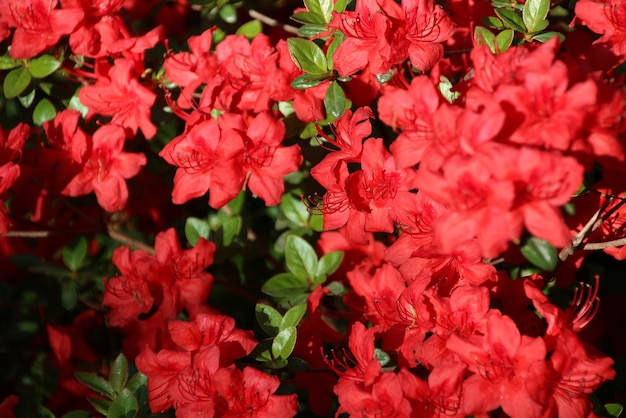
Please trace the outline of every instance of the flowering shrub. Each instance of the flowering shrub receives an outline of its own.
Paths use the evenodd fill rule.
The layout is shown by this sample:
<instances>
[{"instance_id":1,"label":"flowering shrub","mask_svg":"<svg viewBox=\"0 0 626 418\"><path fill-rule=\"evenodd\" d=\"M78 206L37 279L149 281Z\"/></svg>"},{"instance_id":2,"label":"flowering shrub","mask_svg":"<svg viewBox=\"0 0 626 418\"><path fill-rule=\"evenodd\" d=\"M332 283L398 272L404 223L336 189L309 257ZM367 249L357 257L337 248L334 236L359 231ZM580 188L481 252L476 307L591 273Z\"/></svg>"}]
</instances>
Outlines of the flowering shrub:
<instances>
[{"instance_id":1,"label":"flowering shrub","mask_svg":"<svg viewBox=\"0 0 626 418\"><path fill-rule=\"evenodd\" d=\"M0 3L0 73L0 265L0 417L290 417L294 416L419 417L564 417L619 416L624 402L626 211L626 6L620 1L305 0L303 4L283 1L175 0L5 0Z\"/></svg>"}]
</instances>

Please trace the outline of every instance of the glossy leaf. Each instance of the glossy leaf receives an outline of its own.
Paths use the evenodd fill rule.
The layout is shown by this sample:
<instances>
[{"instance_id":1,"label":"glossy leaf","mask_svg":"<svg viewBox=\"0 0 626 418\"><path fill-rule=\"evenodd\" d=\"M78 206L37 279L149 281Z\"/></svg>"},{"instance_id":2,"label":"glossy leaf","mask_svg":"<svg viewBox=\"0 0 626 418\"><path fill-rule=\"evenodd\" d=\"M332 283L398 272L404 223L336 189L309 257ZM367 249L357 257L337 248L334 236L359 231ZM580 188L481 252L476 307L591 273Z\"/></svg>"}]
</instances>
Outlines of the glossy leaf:
<instances>
[{"instance_id":1,"label":"glossy leaf","mask_svg":"<svg viewBox=\"0 0 626 418\"><path fill-rule=\"evenodd\" d=\"M74 374L78 381L96 392L109 398L113 398L113 391L111 386L109 382L103 378L97 375L89 373L79 371Z\"/></svg>"},{"instance_id":2,"label":"glossy leaf","mask_svg":"<svg viewBox=\"0 0 626 418\"><path fill-rule=\"evenodd\" d=\"M272 354L273 358L278 359L287 359L293 351L296 342L297 330L295 327L291 326L284 329L277 334L274 338L272 342Z\"/></svg>"},{"instance_id":3,"label":"glossy leaf","mask_svg":"<svg viewBox=\"0 0 626 418\"><path fill-rule=\"evenodd\" d=\"M291 273L306 283L306 280L314 278L317 271L318 260L316 252L308 242L302 238L294 235L291 235L287 237L285 245L285 260L287 268Z\"/></svg>"},{"instance_id":4,"label":"glossy leaf","mask_svg":"<svg viewBox=\"0 0 626 418\"><path fill-rule=\"evenodd\" d=\"M339 118L343 113L346 108L347 101L346 100L345 94L341 86L334 80L330 85L326 92L326 96L324 100L327 116L332 118L333 120Z\"/></svg>"},{"instance_id":5,"label":"glossy leaf","mask_svg":"<svg viewBox=\"0 0 626 418\"><path fill-rule=\"evenodd\" d=\"M302 74L294 79L291 83L291 87L295 89L304 90L318 85L325 81L329 76L326 74L320 75L306 74Z\"/></svg>"},{"instance_id":6,"label":"glossy leaf","mask_svg":"<svg viewBox=\"0 0 626 418\"><path fill-rule=\"evenodd\" d=\"M220 8L218 13L221 19L228 23L232 24L237 22L237 13L236 9L233 5L229 4L226 4Z\"/></svg>"},{"instance_id":7,"label":"glossy leaf","mask_svg":"<svg viewBox=\"0 0 626 418\"><path fill-rule=\"evenodd\" d=\"M534 265L545 271L553 271L556 267L558 261L557 250L549 242L535 237L530 237L520 249L523 255Z\"/></svg>"},{"instance_id":8,"label":"glossy leaf","mask_svg":"<svg viewBox=\"0 0 626 418\"><path fill-rule=\"evenodd\" d=\"M210 228L208 222L205 220L193 217L190 217L186 219L184 231L187 240L192 246L196 245L200 237L208 239L210 234Z\"/></svg>"},{"instance_id":9,"label":"glossy leaf","mask_svg":"<svg viewBox=\"0 0 626 418\"><path fill-rule=\"evenodd\" d=\"M297 225L302 227L307 226L308 220L310 215L306 206L302 201L291 194L284 194L281 200L280 207L281 211L287 219Z\"/></svg>"},{"instance_id":10,"label":"glossy leaf","mask_svg":"<svg viewBox=\"0 0 626 418\"><path fill-rule=\"evenodd\" d=\"M61 67L61 63L54 57L49 55L43 55L31 60L28 64L28 70L33 78L43 78L48 76Z\"/></svg>"},{"instance_id":11,"label":"glossy leaf","mask_svg":"<svg viewBox=\"0 0 626 418\"><path fill-rule=\"evenodd\" d=\"M510 9L503 8L501 9L495 9L495 11L498 16L502 21L505 26L514 30L522 33L526 33L527 31L521 16L515 11Z\"/></svg>"},{"instance_id":12,"label":"glossy leaf","mask_svg":"<svg viewBox=\"0 0 626 418\"><path fill-rule=\"evenodd\" d=\"M288 310L283 317L279 327L281 331L289 327L297 327L300 321L303 317L307 310L307 304L301 304L293 307Z\"/></svg>"},{"instance_id":13,"label":"glossy leaf","mask_svg":"<svg viewBox=\"0 0 626 418\"><path fill-rule=\"evenodd\" d=\"M321 18L324 23L328 23L331 21L334 4L332 0L304 0L304 4L308 11L313 14Z\"/></svg>"},{"instance_id":14,"label":"glossy leaf","mask_svg":"<svg viewBox=\"0 0 626 418\"><path fill-rule=\"evenodd\" d=\"M4 96L8 99L16 97L26 90L32 79L31 75L26 68L20 67L21 68L16 68L10 71L6 76L3 83L3 88Z\"/></svg>"},{"instance_id":15,"label":"glossy leaf","mask_svg":"<svg viewBox=\"0 0 626 418\"><path fill-rule=\"evenodd\" d=\"M128 362L126 358L122 352L116 358L112 364L109 376L109 382L115 394L120 394L126 385L128 378Z\"/></svg>"},{"instance_id":16,"label":"glossy leaf","mask_svg":"<svg viewBox=\"0 0 626 418\"><path fill-rule=\"evenodd\" d=\"M514 31L511 29L506 29L498 34L495 39L495 45L496 53L502 53L509 49L512 44L514 37Z\"/></svg>"},{"instance_id":17,"label":"glossy leaf","mask_svg":"<svg viewBox=\"0 0 626 418\"><path fill-rule=\"evenodd\" d=\"M488 29L481 26L477 26L474 31L474 41L477 46L485 45L490 49L492 53L495 53L495 35Z\"/></svg>"},{"instance_id":18,"label":"glossy leaf","mask_svg":"<svg viewBox=\"0 0 626 418\"><path fill-rule=\"evenodd\" d=\"M550 0L526 0L523 9L522 15L523 21L529 33L539 32L548 26L548 22L545 20L550 9Z\"/></svg>"},{"instance_id":19,"label":"glossy leaf","mask_svg":"<svg viewBox=\"0 0 626 418\"><path fill-rule=\"evenodd\" d=\"M87 254L87 241L85 236L81 236L75 241L69 245L65 246L62 251L62 257L65 264L68 268L70 270L73 272L77 271L83 263Z\"/></svg>"},{"instance_id":20,"label":"glossy leaf","mask_svg":"<svg viewBox=\"0 0 626 418\"><path fill-rule=\"evenodd\" d=\"M0 56L0 70L8 70L19 67L21 64L9 56Z\"/></svg>"},{"instance_id":21,"label":"glossy leaf","mask_svg":"<svg viewBox=\"0 0 626 418\"><path fill-rule=\"evenodd\" d=\"M251 21L247 22L238 28L236 32L237 35L242 35L249 39L252 39L262 32L263 28L262 23L256 19Z\"/></svg>"},{"instance_id":22,"label":"glossy leaf","mask_svg":"<svg viewBox=\"0 0 626 418\"><path fill-rule=\"evenodd\" d=\"M112 402L110 406L107 414L107 418L131 418L135 416L139 408L139 406L136 398L132 392L126 388L121 391L121 392Z\"/></svg>"},{"instance_id":23,"label":"glossy leaf","mask_svg":"<svg viewBox=\"0 0 626 418\"><path fill-rule=\"evenodd\" d=\"M45 122L52 120L56 115L56 109L52 103L46 98L41 99L33 111L33 116L32 114L33 122L37 125L41 125Z\"/></svg>"},{"instance_id":24,"label":"glossy leaf","mask_svg":"<svg viewBox=\"0 0 626 418\"><path fill-rule=\"evenodd\" d=\"M288 297L308 292L309 288L306 280L301 279L290 273L282 273L277 275L276 275L266 281L262 287L262 291L269 296L280 297Z\"/></svg>"},{"instance_id":25,"label":"glossy leaf","mask_svg":"<svg viewBox=\"0 0 626 418\"><path fill-rule=\"evenodd\" d=\"M323 74L327 72L327 64L325 55L319 46L312 41L299 38L289 38L287 41L290 55L295 64L302 70L311 74Z\"/></svg>"},{"instance_id":26,"label":"glossy leaf","mask_svg":"<svg viewBox=\"0 0 626 418\"><path fill-rule=\"evenodd\" d=\"M335 272L340 266L342 262L343 258L343 251L334 251L323 255L319 260L317 269L316 274L316 278L324 277L324 279L329 275Z\"/></svg>"},{"instance_id":27,"label":"glossy leaf","mask_svg":"<svg viewBox=\"0 0 626 418\"><path fill-rule=\"evenodd\" d=\"M316 24L323 25L326 23L322 16L317 15L310 12L298 12L291 16L291 19L297 22L305 24Z\"/></svg>"},{"instance_id":28,"label":"glossy leaf","mask_svg":"<svg viewBox=\"0 0 626 418\"><path fill-rule=\"evenodd\" d=\"M256 304L255 309L255 315L257 322L265 332L269 335L273 337L277 335L280 330L281 323L283 318L279 312L275 309L268 305L262 304Z\"/></svg>"}]
</instances>

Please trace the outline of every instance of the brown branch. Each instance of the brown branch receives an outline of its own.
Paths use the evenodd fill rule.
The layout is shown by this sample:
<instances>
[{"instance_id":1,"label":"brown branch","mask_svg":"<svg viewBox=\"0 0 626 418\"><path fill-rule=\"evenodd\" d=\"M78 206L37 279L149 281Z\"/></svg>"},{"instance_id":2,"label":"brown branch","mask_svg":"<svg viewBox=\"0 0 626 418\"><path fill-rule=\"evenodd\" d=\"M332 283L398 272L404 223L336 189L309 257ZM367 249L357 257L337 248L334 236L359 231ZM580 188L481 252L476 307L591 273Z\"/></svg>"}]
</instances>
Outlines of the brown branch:
<instances>
[{"instance_id":1,"label":"brown branch","mask_svg":"<svg viewBox=\"0 0 626 418\"><path fill-rule=\"evenodd\" d=\"M277 20L263 14L258 11L253 9L249 9L248 12L249 16L271 27L278 27L289 33L296 34L294 35L301 36L297 28L293 26L284 24Z\"/></svg>"},{"instance_id":2,"label":"brown branch","mask_svg":"<svg viewBox=\"0 0 626 418\"><path fill-rule=\"evenodd\" d=\"M10 231L5 234L0 234L0 237L5 238L47 238L56 233L52 231Z\"/></svg>"},{"instance_id":3,"label":"brown branch","mask_svg":"<svg viewBox=\"0 0 626 418\"><path fill-rule=\"evenodd\" d=\"M584 250L592 251L593 250L602 250L607 248L618 247L626 245L626 237L622 238L604 242L590 243L585 244L583 247Z\"/></svg>"},{"instance_id":4,"label":"brown branch","mask_svg":"<svg viewBox=\"0 0 626 418\"><path fill-rule=\"evenodd\" d=\"M107 230L109 236L116 241L130 246L143 251L151 255L155 255L155 251L154 248L140 241L130 237L121 232L115 230L111 227L108 227Z\"/></svg>"}]
</instances>

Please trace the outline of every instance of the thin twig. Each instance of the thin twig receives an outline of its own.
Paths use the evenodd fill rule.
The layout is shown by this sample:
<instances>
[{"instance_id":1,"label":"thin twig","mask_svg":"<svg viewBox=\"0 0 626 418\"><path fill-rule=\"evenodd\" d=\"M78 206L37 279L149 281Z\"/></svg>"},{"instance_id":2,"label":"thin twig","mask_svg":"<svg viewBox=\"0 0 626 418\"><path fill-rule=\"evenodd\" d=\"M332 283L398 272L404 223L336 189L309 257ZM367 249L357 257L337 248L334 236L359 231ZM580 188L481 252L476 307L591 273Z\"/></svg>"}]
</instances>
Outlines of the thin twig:
<instances>
[{"instance_id":1,"label":"thin twig","mask_svg":"<svg viewBox=\"0 0 626 418\"><path fill-rule=\"evenodd\" d=\"M45 238L55 234L56 233L52 231L10 231L5 234L0 234L0 237L5 238ZM56 234L59 234L58 231Z\"/></svg>"},{"instance_id":2,"label":"thin twig","mask_svg":"<svg viewBox=\"0 0 626 418\"><path fill-rule=\"evenodd\" d=\"M604 242L590 243L585 244L583 247L584 250L592 251L593 250L602 250L607 248L618 247L626 245L626 237L622 238Z\"/></svg>"},{"instance_id":3,"label":"thin twig","mask_svg":"<svg viewBox=\"0 0 626 418\"><path fill-rule=\"evenodd\" d=\"M274 27L278 27L289 33L295 34L296 35L301 36L298 31L298 28L294 27L295 26L287 25L282 23L277 20L263 14L258 11L253 9L249 9L248 12L249 16L269 26Z\"/></svg>"},{"instance_id":4,"label":"thin twig","mask_svg":"<svg viewBox=\"0 0 626 418\"><path fill-rule=\"evenodd\" d=\"M155 251L154 248L146 244L141 241L137 240L126 235L121 232L117 231L110 227L108 227L107 230L109 236L116 241L130 246L143 251L151 255L155 255Z\"/></svg>"}]
</instances>

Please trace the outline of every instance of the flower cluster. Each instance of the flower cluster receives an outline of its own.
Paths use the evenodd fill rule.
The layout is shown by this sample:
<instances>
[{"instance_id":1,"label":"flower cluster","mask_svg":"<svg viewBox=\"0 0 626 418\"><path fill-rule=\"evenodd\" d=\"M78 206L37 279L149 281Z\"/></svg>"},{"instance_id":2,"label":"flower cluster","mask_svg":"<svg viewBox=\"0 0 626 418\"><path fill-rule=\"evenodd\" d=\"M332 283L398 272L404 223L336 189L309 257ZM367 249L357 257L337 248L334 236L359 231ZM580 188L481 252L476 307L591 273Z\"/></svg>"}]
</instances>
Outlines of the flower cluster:
<instances>
[{"instance_id":1,"label":"flower cluster","mask_svg":"<svg viewBox=\"0 0 626 418\"><path fill-rule=\"evenodd\" d=\"M9 366L0 366L0 416L82 416L79 408L106 416L247 417L292 417L299 413L341 417L590 417L602 413L619 416L620 388L625 384L616 360L623 350L624 287L619 279L626 259L626 9L621 1L579 0L570 5L547 0L503 1L425 0L306 0L303 5L276 1L276 19L263 14L255 1L5 0L0 2L0 45L8 47L0 59L0 263L8 268L0 281L0 327L0 350ZM299 29L282 20L281 12L300 24Z\"/></svg>"}]
</instances>

